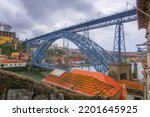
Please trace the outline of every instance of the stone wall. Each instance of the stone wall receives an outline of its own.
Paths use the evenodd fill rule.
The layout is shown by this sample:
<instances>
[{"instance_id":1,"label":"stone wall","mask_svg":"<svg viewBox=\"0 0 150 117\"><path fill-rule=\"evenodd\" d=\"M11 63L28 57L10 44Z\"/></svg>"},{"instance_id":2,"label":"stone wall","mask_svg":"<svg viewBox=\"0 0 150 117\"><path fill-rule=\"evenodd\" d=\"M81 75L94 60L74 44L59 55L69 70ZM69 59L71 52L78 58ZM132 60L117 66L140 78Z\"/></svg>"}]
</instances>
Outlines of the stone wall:
<instances>
[{"instance_id":1,"label":"stone wall","mask_svg":"<svg viewBox=\"0 0 150 117\"><path fill-rule=\"evenodd\" d=\"M96 97L86 97L88 96L78 94L73 92L69 92L63 89L61 89L49 87L41 82L35 81L30 78L19 75L15 73L2 70L0 70L0 100L67 100L84 99L96 99Z\"/></svg>"},{"instance_id":2,"label":"stone wall","mask_svg":"<svg viewBox=\"0 0 150 117\"><path fill-rule=\"evenodd\" d=\"M110 66L109 70L109 73L114 72L115 74L115 78L112 76L115 80L120 81L118 80L122 80L121 75L123 75L124 73L125 77L124 79L129 80L131 80L132 76L131 75L131 64L125 63L112 63L108 65Z\"/></svg>"}]
</instances>

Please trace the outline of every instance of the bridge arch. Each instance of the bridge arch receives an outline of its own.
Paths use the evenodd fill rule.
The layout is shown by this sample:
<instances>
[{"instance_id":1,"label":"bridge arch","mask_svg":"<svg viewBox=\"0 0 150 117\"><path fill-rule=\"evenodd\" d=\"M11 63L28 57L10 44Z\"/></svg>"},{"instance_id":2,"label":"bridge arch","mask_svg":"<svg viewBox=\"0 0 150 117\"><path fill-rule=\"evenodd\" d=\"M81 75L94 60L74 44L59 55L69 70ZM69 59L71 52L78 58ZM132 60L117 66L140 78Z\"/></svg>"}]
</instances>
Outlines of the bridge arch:
<instances>
[{"instance_id":1,"label":"bridge arch","mask_svg":"<svg viewBox=\"0 0 150 117\"><path fill-rule=\"evenodd\" d=\"M102 72L107 73L107 72L109 68L108 64L114 62L115 62L115 60L113 56L111 55L105 50L100 46L88 38L85 37L79 34L75 33L62 31L62 32L57 33L52 36L47 36L34 53L32 59L31 64L36 65L34 66L42 65L42 61L46 52L46 51L51 44L58 39L63 38L65 38L69 40L75 44L80 50L80 51L86 55L89 61L94 67L96 70Z\"/></svg>"}]
</instances>

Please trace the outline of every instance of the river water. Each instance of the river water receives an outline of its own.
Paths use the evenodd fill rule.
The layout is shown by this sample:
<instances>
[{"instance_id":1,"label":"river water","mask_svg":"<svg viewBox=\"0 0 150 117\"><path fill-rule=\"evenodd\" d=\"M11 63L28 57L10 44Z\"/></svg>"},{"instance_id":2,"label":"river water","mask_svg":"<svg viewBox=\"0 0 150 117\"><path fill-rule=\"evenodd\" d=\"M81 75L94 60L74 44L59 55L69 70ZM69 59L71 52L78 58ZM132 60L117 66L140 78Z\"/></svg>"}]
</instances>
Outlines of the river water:
<instances>
[{"instance_id":1,"label":"river water","mask_svg":"<svg viewBox=\"0 0 150 117\"><path fill-rule=\"evenodd\" d=\"M18 72L18 74L32 78L32 79L40 81L48 75L51 71L16 71L17 74ZM70 70L79 69L91 71L95 71L94 67L92 66L86 67L88 66L84 66L82 67L74 67L70 68ZM143 70L142 65L141 63L138 63L138 77L139 79L143 79L143 76L141 72ZM132 69L133 71L133 66Z\"/></svg>"}]
</instances>

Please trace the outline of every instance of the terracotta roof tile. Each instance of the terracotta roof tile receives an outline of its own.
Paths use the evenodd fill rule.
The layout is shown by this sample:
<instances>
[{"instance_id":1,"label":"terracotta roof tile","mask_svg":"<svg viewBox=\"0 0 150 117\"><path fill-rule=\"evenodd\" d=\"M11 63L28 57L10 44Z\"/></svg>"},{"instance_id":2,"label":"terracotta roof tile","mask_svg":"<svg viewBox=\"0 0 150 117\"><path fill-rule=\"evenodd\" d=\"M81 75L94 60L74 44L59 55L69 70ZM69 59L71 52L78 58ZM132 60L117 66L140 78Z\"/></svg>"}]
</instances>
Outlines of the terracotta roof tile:
<instances>
[{"instance_id":1,"label":"terracotta roof tile","mask_svg":"<svg viewBox=\"0 0 150 117\"><path fill-rule=\"evenodd\" d=\"M42 80L43 82L55 85L59 87L61 87L75 92L83 94L90 96L96 96L96 95L108 97L112 97L118 93L118 91L120 91L122 90L122 86L117 84L117 82L113 82L113 81L109 79L105 80L105 76L107 75L99 74L97 75L101 75L101 77L104 77L103 80L99 80L101 79L98 77L93 77L93 72L91 76L89 75L85 76L85 75L74 74L74 72L69 73L65 72L64 74L58 77L51 74L49 74L46 78ZM109 84L109 83L114 83L113 85ZM105 83L108 81L110 82L108 83Z\"/></svg>"},{"instance_id":2,"label":"terracotta roof tile","mask_svg":"<svg viewBox=\"0 0 150 117\"><path fill-rule=\"evenodd\" d=\"M24 62L16 60L1 60L0 62L3 63L24 63Z\"/></svg>"},{"instance_id":3,"label":"terracotta roof tile","mask_svg":"<svg viewBox=\"0 0 150 117\"><path fill-rule=\"evenodd\" d=\"M126 88L129 89L134 89L144 91L144 86L143 86L139 83L135 81L123 80L122 80L118 82L120 83L118 84L125 84Z\"/></svg>"},{"instance_id":4,"label":"terracotta roof tile","mask_svg":"<svg viewBox=\"0 0 150 117\"><path fill-rule=\"evenodd\" d=\"M93 72L81 70L73 70L72 73L75 74L86 76L92 77L97 79L98 80L99 80L114 87L117 87L118 85L116 81L111 78L111 77L104 74L100 72Z\"/></svg>"}]
</instances>

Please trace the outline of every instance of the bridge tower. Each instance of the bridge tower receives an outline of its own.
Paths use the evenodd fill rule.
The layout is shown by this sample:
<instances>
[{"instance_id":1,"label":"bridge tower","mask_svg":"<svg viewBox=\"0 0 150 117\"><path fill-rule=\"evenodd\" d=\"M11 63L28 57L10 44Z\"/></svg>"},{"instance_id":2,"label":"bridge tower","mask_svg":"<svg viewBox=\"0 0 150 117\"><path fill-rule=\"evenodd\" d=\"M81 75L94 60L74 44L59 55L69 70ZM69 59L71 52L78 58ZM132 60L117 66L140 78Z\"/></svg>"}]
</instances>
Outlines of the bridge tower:
<instances>
[{"instance_id":1,"label":"bridge tower","mask_svg":"<svg viewBox=\"0 0 150 117\"><path fill-rule=\"evenodd\" d=\"M123 25L120 21L117 25L116 23L115 32L114 41L113 50L115 57L116 55L117 61L118 63L125 62L126 62L126 49L125 42L124 27Z\"/></svg>"}]
</instances>

